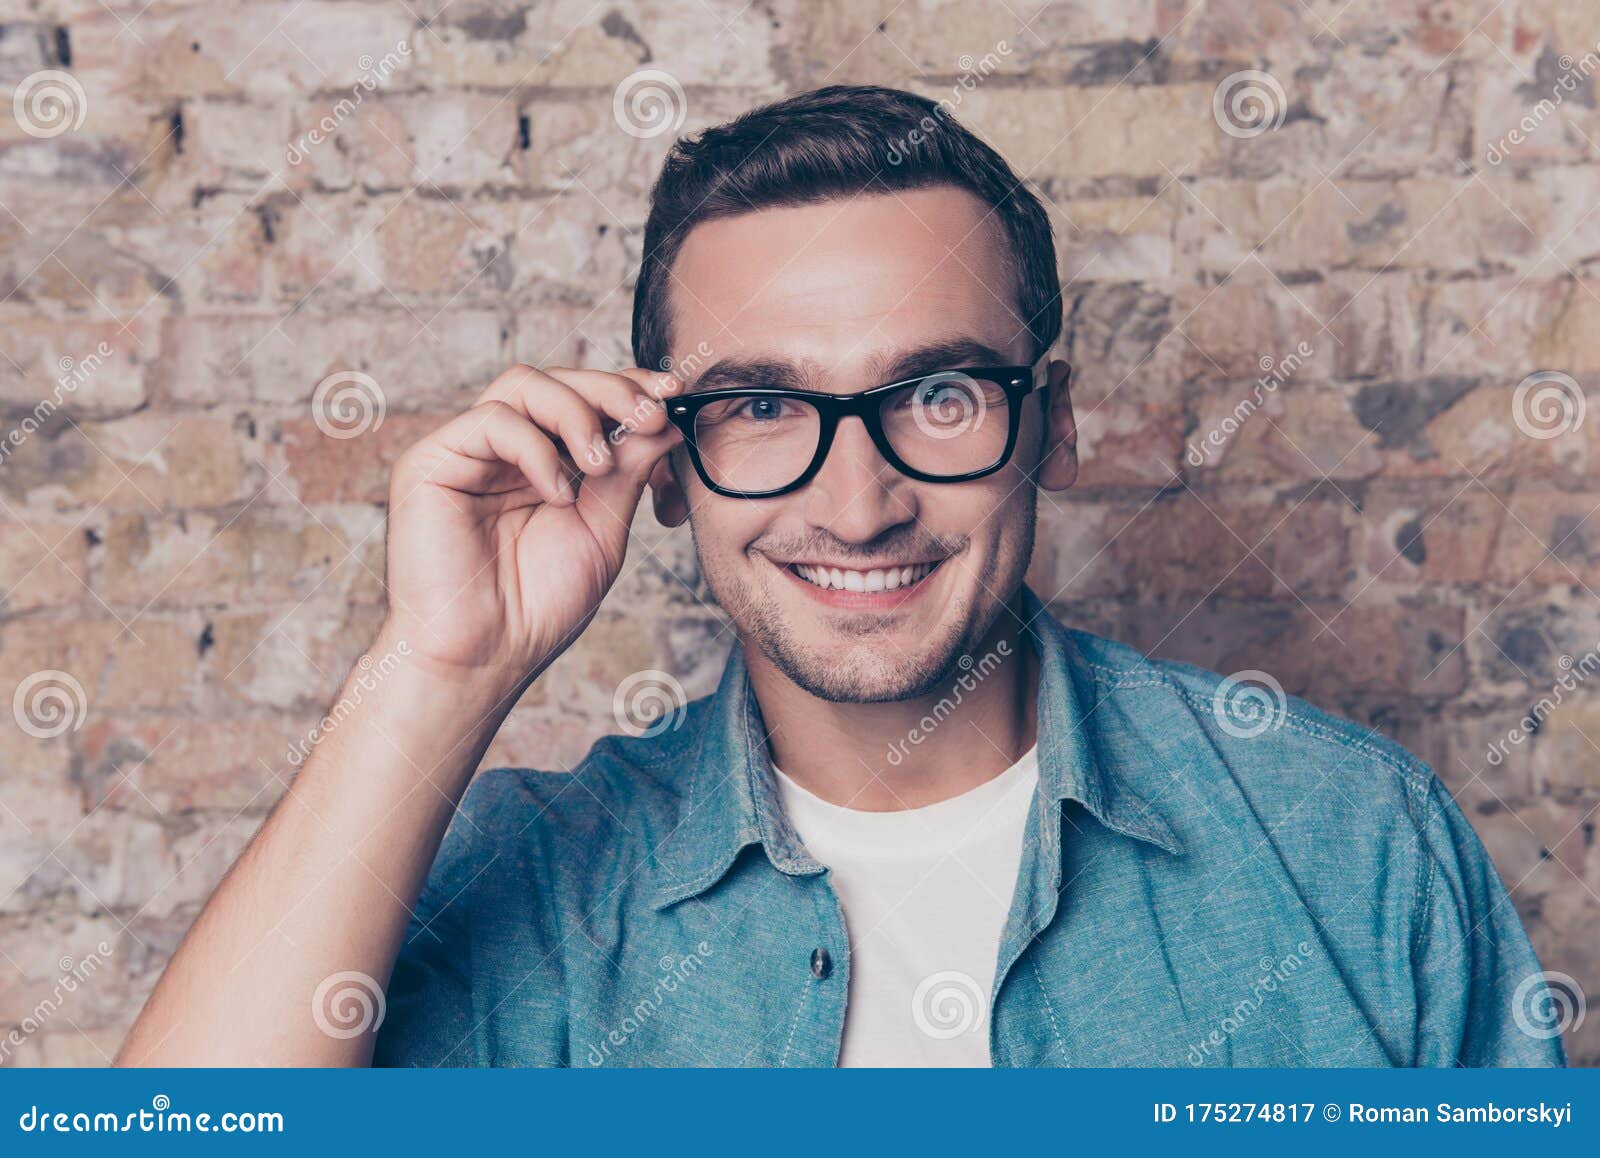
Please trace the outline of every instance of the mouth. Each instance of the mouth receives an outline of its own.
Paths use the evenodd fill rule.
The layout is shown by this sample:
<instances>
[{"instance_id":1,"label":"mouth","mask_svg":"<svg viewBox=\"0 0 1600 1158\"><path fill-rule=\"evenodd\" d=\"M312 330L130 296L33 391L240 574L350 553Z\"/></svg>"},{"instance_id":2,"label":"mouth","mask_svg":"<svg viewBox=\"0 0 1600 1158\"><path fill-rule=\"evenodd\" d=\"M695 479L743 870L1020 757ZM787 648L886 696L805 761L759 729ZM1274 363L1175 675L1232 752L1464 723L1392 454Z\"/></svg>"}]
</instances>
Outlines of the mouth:
<instances>
[{"instance_id":1,"label":"mouth","mask_svg":"<svg viewBox=\"0 0 1600 1158\"><path fill-rule=\"evenodd\" d=\"M819 562L782 562L768 559L770 563L807 598L828 608L856 612L887 612L900 610L935 587L934 579L947 559L881 565L874 567L837 567Z\"/></svg>"},{"instance_id":2,"label":"mouth","mask_svg":"<svg viewBox=\"0 0 1600 1158\"><path fill-rule=\"evenodd\" d=\"M868 593L890 592L912 588L921 583L937 569L943 560L865 569L843 568L819 564L797 563L788 564L786 569L806 582L823 590Z\"/></svg>"}]
</instances>

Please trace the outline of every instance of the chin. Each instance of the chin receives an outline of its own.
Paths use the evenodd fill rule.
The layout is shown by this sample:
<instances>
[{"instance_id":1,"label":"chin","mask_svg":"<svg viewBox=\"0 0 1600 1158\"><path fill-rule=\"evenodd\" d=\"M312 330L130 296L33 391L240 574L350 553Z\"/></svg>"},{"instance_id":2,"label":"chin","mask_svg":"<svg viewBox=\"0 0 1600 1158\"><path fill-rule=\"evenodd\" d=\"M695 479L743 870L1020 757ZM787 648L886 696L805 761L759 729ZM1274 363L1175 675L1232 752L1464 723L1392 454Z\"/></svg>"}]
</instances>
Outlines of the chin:
<instances>
[{"instance_id":1,"label":"chin","mask_svg":"<svg viewBox=\"0 0 1600 1158\"><path fill-rule=\"evenodd\" d=\"M877 633L868 638L828 646L804 645L783 631L755 637L763 652L789 680L817 698L834 703L885 703L912 700L946 688L955 676L964 633L957 626L933 647L925 636L902 642Z\"/></svg>"}]
</instances>

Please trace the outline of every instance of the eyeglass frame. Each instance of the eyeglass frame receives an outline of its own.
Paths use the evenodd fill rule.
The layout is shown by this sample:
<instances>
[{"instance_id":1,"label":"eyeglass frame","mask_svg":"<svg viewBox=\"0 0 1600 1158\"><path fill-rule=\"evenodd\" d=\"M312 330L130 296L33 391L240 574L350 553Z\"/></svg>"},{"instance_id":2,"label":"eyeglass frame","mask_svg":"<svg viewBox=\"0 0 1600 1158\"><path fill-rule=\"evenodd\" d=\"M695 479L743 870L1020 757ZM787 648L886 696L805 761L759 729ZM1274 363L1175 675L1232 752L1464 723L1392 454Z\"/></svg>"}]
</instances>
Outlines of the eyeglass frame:
<instances>
[{"instance_id":1,"label":"eyeglass frame","mask_svg":"<svg viewBox=\"0 0 1600 1158\"><path fill-rule=\"evenodd\" d=\"M674 397L666 402L668 420L684 435L685 448L699 478L713 493L727 498L760 499L780 497L806 486L820 471L832 446L840 418L854 416L861 420L880 455L901 474L916 481L932 483L962 483L984 478L1006 467L1014 453L1020 429L1022 400L1040 384L1034 380L1038 362L1027 365L963 367L921 374L853 393L837 394L783 387L733 387ZM885 395L925 381L959 375L998 384L1007 393L1008 427L1004 449L992 465L958 475L937 475L911 468L893 448L883 429L880 401ZM702 461L694 431L699 411L711 403L735 398L776 398L797 400L813 405L819 416L816 452L798 479L782 487L759 491L729 489L714 481Z\"/></svg>"}]
</instances>

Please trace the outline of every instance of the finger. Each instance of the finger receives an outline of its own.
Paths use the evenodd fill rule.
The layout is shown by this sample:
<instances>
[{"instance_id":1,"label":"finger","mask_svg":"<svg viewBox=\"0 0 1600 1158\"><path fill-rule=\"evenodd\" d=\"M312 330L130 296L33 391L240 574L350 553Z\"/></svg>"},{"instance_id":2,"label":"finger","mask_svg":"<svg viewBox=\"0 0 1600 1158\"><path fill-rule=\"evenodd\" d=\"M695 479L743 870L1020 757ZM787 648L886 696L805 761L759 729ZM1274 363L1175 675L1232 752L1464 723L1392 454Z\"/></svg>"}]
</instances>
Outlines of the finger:
<instances>
[{"instance_id":1,"label":"finger","mask_svg":"<svg viewBox=\"0 0 1600 1158\"><path fill-rule=\"evenodd\" d=\"M637 431L656 434L666 425L664 409L652 391L625 374L594 370L555 368L543 371L572 388L596 407L609 422L629 433Z\"/></svg>"},{"instance_id":2,"label":"finger","mask_svg":"<svg viewBox=\"0 0 1600 1158\"><path fill-rule=\"evenodd\" d=\"M683 378L672 372L647 370L642 368L630 367L620 370L619 374L630 379L654 399L659 402L683 393L688 384Z\"/></svg>"},{"instance_id":3,"label":"finger","mask_svg":"<svg viewBox=\"0 0 1600 1158\"><path fill-rule=\"evenodd\" d=\"M441 456L427 473L427 481L468 493L488 493L507 464L515 468L543 501L559 505L571 505L576 495L555 443L521 412L504 402L492 401L473 406L430 437Z\"/></svg>"},{"instance_id":4,"label":"finger","mask_svg":"<svg viewBox=\"0 0 1600 1158\"><path fill-rule=\"evenodd\" d=\"M579 510L593 526L618 522L623 530L629 525L655 465L683 441L676 427L670 427L655 435L635 434L625 439L617 446L617 469L606 476L586 478L579 492Z\"/></svg>"},{"instance_id":5,"label":"finger","mask_svg":"<svg viewBox=\"0 0 1600 1158\"><path fill-rule=\"evenodd\" d=\"M545 431L558 437L572 463L585 473L605 474L613 467L611 449L603 436L600 413L594 405L570 386L547 373L528 366L516 366L502 375L484 392L487 400L500 401L519 410Z\"/></svg>"}]
</instances>

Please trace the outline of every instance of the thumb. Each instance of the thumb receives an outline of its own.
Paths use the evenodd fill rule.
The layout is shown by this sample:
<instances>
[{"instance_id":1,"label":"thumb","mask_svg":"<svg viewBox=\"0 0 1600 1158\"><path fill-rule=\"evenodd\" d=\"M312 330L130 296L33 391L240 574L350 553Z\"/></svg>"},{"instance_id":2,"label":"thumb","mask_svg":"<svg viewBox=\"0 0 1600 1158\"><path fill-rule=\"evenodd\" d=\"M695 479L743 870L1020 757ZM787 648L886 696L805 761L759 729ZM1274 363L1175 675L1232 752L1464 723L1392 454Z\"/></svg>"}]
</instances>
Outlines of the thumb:
<instances>
[{"instance_id":1,"label":"thumb","mask_svg":"<svg viewBox=\"0 0 1600 1158\"><path fill-rule=\"evenodd\" d=\"M618 439L613 448L614 468L604 475L585 476L579 489L576 508L598 539L610 546L624 543L648 480L656 464L683 441L677 428L670 426L657 434L629 433Z\"/></svg>"}]
</instances>

